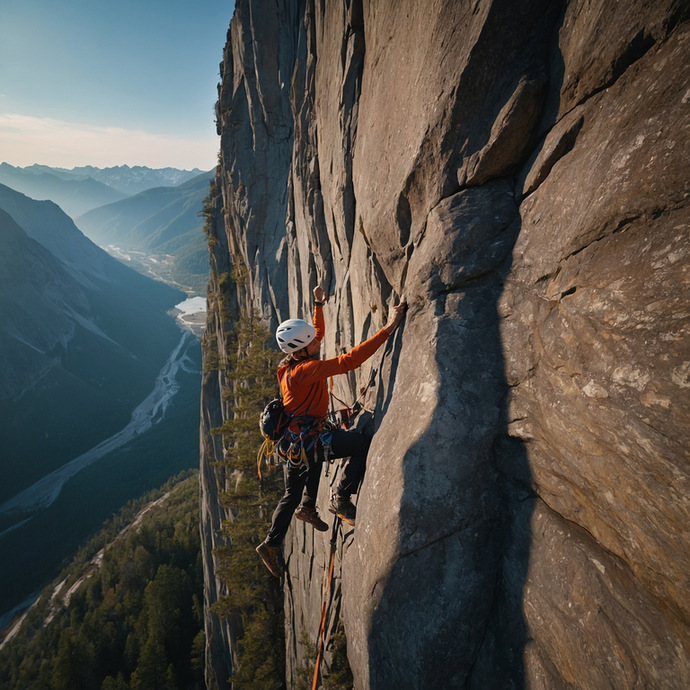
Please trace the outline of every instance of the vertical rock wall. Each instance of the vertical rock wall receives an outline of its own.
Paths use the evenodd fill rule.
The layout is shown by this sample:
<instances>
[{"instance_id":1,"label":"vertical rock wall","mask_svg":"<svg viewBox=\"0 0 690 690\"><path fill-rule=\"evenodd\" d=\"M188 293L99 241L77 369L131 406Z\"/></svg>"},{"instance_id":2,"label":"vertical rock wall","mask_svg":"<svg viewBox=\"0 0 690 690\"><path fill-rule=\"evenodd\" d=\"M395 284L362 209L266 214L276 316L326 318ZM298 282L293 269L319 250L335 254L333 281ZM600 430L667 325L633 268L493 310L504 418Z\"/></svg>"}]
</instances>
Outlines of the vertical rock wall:
<instances>
[{"instance_id":1,"label":"vertical rock wall","mask_svg":"<svg viewBox=\"0 0 690 690\"><path fill-rule=\"evenodd\" d=\"M271 326L288 317L309 317L311 290L317 281L328 290L326 356L338 355L381 327L392 304L404 296L411 305L405 322L382 354L338 383L337 396L351 401L372 372L377 383L365 395L373 441L358 503L358 526L340 536L329 631L342 614L356 688L653 687L684 688L690 684L690 555L686 526L690 511L688 291L690 36L686 2L503 0L471 2L238 0L222 65L217 114L221 143L212 249L212 294L224 272L244 276L231 300L218 304L205 347L212 356L240 307L260 314ZM289 688L305 661L301 633L314 640L319 624L329 538L295 523L284 546ZM209 683L225 688L233 629L209 616ZM204 379L202 436L228 414L219 395L222 374ZM207 566L220 513L209 481L203 485ZM335 466L321 484L321 510L336 476ZM204 442L203 473L220 450ZM215 580L209 566L207 600L213 601Z\"/></svg>"}]
</instances>

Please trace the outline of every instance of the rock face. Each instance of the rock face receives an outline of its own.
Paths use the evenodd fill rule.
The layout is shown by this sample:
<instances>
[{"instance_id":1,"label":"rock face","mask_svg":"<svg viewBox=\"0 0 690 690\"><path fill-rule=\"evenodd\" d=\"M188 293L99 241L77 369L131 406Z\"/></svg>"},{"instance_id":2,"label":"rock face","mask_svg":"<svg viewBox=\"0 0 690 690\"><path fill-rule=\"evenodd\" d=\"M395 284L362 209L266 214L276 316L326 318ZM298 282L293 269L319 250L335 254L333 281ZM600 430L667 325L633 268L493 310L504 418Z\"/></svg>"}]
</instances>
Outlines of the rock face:
<instances>
[{"instance_id":1,"label":"rock face","mask_svg":"<svg viewBox=\"0 0 690 690\"><path fill-rule=\"evenodd\" d=\"M221 143L211 289L217 291L221 272L247 268L230 310L249 309L271 323L309 315L311 290L317 281L328 291L326 357L341 353L381 327L392 304L405 296L410 306L406 321L373 364L377 384L365 396L375 433L359 498L357 526L339 541L335 612L342 611L356 688L687 687L690 682L690 552L686 523L690 512L690 394L689 304L690 14L682 1L620 3L484 0L474 3L351 0L343 3L238 0L221 69L217 114ZM284 547L289 688L305 658L299 635L317 636L329 538L294 524ZM367 363L356 376L341 377L337 395L351 401L371 371ZM206 381L204 418L226 416L215 381ZM219 311L208 337L221 348L230 320ZM218 687L226 687L216 656L210 655ZM333 472L322 484L320 504L324 508ZM220 517L209 492L205 509ZM201 465L215 458L207 445Z\"/></svg>"}]
</instances>

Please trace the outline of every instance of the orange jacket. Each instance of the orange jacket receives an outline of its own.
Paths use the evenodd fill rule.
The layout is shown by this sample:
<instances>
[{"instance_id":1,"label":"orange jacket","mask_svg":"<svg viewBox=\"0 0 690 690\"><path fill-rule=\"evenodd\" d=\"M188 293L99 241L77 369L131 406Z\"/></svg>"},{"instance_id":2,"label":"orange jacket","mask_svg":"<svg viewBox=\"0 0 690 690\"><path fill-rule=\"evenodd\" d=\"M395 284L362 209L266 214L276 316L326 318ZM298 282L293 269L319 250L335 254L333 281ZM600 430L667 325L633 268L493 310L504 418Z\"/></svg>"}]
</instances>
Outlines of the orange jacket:
<instances>
[{"instance_id":1,"label":"orange jacket","mask_svg":"<svg viewBox=\"0 0 690 690\"><path fill-rule=\"evenodd\" d=\"M309 416L324 418L328 412L329 399L326 379L333 375L345 373L358 367L375 353L386 341L390 334L386 328L382 328L378 333L346 353L328 360L309 359L279 367L277 373L284 405L287 412L294 416ZM326 332L322 306L316 305L313 318L317 340L321 341Z\"/></svg>"}]
</instances>

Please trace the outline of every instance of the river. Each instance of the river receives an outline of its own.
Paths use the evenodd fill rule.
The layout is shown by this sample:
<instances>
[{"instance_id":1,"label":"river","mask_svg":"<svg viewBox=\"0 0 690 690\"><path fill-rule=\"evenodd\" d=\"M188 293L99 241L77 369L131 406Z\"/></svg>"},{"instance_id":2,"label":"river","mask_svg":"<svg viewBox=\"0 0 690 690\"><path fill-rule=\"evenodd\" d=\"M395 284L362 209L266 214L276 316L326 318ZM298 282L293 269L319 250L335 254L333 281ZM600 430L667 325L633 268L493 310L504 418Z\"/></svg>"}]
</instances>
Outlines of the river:
<instances>
[{"instance_id":1,"label":"river","mask_svg":"<svg viewBox=\"0 0 690 690\"><path fill-rule=\"evenodd\" d=\"M36 513L50 506L58 497L65 483L76 474L99 459L131 441L162 420L172 398L178 391L177 373L181 369L189 373L197 373L193 367L193 363L187 352L190 339L194 339L192 332L185 329L178 344L159 373L153 390L133 412L130 422L119 432L41 479L29 487L0 505L0 514ZM26 519L0 533L1 537L22 525L30 518Z\"/></svg>"}]
</instances>

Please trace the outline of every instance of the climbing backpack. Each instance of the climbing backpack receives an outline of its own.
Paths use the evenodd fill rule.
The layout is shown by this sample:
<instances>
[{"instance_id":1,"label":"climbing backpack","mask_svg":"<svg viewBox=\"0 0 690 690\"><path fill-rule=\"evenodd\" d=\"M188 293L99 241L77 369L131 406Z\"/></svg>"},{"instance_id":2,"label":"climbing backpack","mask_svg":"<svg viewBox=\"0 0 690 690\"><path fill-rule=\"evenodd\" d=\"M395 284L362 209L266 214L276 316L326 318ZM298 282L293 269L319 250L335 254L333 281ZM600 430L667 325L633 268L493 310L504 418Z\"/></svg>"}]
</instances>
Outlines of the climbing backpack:
<instances>
[{"instance_id":1,"label":"climbing backpack","mask_svg":"<svg viewBox=\"0 0 690 690\"><path fill-rule=\"evenodd\" d=\"M275 442L281 439L290 421L291 417L284 409L282 397L279 397L268 403L262 412L259 423L261 433L269 441Z\"/></svg>"},{"instance_id":2,"label":"climbing backpack","mask_svg":"<svg viewBox=\"0 0 690 690\"><path fill-rule=\"evenodd\" d=\"M273 400L267 404L262 413L259 420L259 427L264 439L263 443L260 448L257 455L257 470L259 479L262 479L261 468L261 462L264 457L270 470L275 464L272 459L275 448L275 443L281 440L286 431L292 417L284 410L282 396Z\"/></svg>"}]
</instances>

